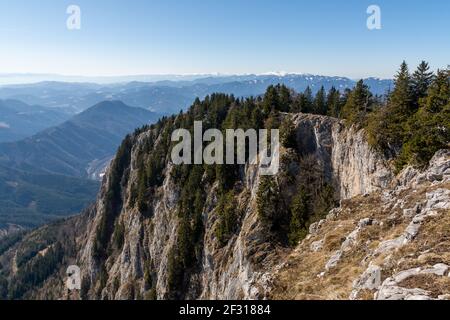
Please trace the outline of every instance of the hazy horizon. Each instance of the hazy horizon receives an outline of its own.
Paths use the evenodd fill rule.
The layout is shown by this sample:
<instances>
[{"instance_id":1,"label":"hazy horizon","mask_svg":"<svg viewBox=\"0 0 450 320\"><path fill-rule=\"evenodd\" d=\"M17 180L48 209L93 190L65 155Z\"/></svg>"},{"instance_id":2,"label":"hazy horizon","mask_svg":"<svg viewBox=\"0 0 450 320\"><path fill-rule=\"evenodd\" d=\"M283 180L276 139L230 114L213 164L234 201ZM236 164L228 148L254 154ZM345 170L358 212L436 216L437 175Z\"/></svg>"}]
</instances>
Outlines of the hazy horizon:
<instances>
[{"instance_id":1,"label":"hazy horizon","mask_svg":"<svg viewBox=\"0 0 450 320\"><path fill-rule=\"evenodd\" d=\"M211 73L213 74L148 74L126 75L119 75L103 76L52 74L28 73L0 73L0 86L35 84L45 82L89 83L103 85L133 82L144 82L151 83L167 81L192 81L204 78L215 77L219 78L222 77L261 76L277 76L281 77L288 76L312 76L335 77L345 78L356 81L361 78L351 78L340 75L315 74L309 73L287 72L275 72L277 71L258 74L253 73L233 74ZM363 79L372 78L390 81L393 77L386 78L374 77L369 76Z\"/></svg>"},{"instance_id":2,"label":"hazy horizon","mask_svg":"<svg viewBox=\"0 0 450 320\"><path fill-rule=\"evenodd\" d=\"M450 3L436 0L422 1L353 0L347 1L299 1L251 0L245 1L231 0L206 3L202 0L126 1L57 1L45 0L38 2L0 0L0 42L7 44L7 50L0 51L0 69L3 74L40 74L95 78L116 77L137 77L161 75L226 75L259 74L280 71L295 73L345 77L353 79L372 77L388 79L393 77L402 61L406 59L412 70L423 60L428 61L432 69L444 68L449 64L447 53L450 48L447 32L450 28ZM373 3L380 8L381 29L371 30L367 27L368 10ZM72 4L80 8L79 29L70 29L67 23L72 14L68 10Z\"/></svg>"}]
</instances>

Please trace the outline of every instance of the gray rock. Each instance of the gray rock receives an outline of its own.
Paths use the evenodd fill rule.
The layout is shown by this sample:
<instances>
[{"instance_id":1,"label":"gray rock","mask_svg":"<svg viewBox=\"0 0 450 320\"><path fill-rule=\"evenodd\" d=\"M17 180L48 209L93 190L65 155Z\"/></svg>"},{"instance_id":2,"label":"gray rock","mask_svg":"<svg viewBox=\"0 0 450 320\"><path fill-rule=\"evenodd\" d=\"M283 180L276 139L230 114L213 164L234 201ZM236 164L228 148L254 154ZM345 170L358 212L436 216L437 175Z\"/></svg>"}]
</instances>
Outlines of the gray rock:
<instances>
[{"instance_id":1,"label":"gray rock","mask_svg":"<svg viewBox=\"0 0 450 320\"><path fill-rule=\"evenodd\" d=\"M449 269L449 266L445 264L440 263L435 265L431 268L425 269L420 272L422 274L433 274L439 276L445 276L447 273Z\"/></svg>"},{"instance_id":2,"label":"gray rock","mask_svg":"<svg viewBox=\"0 0 450 320\"><path fill-rule=\"evenodd\" d=\"M318 231L318 222L311 224L309 228L309 233L312 234L312 235L317 233Z\"/></svg>"},{"instance_id":3,"label":"gray rock","mask_svg":"<svg viewBox=\"0 0 450 320\"><path fill-rule=\"evenodd\" d=\"M403 288L396 286L387 286L383 285L376 295L376 300L430 300L431 293L427 291L417 288L413 289L409 289Z\"/></svg>"},{"instance_id":4,"label":"gray rock","mask_svg":"<svg viewBox=\"0 0 450 320\"><path fill-rule=\"evenodd\" d=\"M396 249L400 248L408 242L407 238L403 235L401 235L401 236L391 240L387 240L381 243L375 251L375 254L384 254Z\"/></svg>"},{"instance_id":5,"label":"gray rock","mask_svg":"<svg viewBox=\"0 0 450 320\"><path fill-rule=\"evenodd\" d=\"M353 286L353 290L351 294L350 299L352 300L356 299L360 291L366 289L370 290L374 290L378 289L381 285L381 274L382 270L379 266L375 265L370 265L362 275L354 282Z\"/></svg>"},{"instance_id":6,"label":"gray rock","mask_svg":"<svg viewBox=\"0 0 450 320\"><path fill-rule=\"evenodd\" d=\"M361 219L358 224L359 229L360 228L362 228L372 225L374 223L373 219L367 218L363 219Z\"/></svg>"},{"instance_id":7,"label":"gray rock","mask_svg":"<svg viewBox=\"0 0 450 320\"><path fill-rule=\"evenodd\" d=\"M450 190L448 189L438 189L426 194L427 200L426 208L428 211L431 210L446 209L450 209Z\"/></svg>"},{"instance_id":8,"label":"gray rock","mask_svg":"<svg viewBox=\"0 0 450 320\"><path fill-rule=\"evenodd\" d=\"M340 250L338 250L331 256L326 265L325 268L328 271L332 268L336 267L342 256L342 251Z\"/></svg>"},{"instance_id":9,"label":"gray rock","mask_svg":"<svg viewBox=\"0 0 450 320\"><path fill-rule=\"evenodd\" d=\"M423 295L419 294L417 295L409 295L404 299L407 300L424 301L433 300L432 298L427 295Z\"/></svg>"},{"instance_id":10,"label":"gray rock","mask_svg":"<svg viewBox=\"0 0 450 320\"><path fill-rule=\"evenodd\" d=\"M324 240L318 240L320 241L316 241L312 243L310 247L311 251L316 252L320 251L321 250L322 250L324 242Z\"/></svg>"},{"instance_id":11,"label":"gray rock","mask_svg":"<svg viewBox=\"0 0 450 320\"><path fill-rule=\"evenodd\" d=\"M427 179L432 182L448 180L450 176L450 150L439 150L434 156L430 162L429 168L427 174Z\"/></svg>"},{"instance_id":12,"label":"gray rock","mask_svg":"<svg viewBox=\"0 0 450 320\"><path fill-rule=\"evenodd\" d=\"M392 283L397 284L413 276L420 274L421 270L421 268L415 268L403 271L402 271L396 274L396 275L385 281L387 284Z\"/></svg>"},{"instance_id":13,"label":"gray rock","mask_svg":"<svg viewBox=\"0 0 450 320\"><path fill-rule=\"evenodd\" d=\"M348 235L345 240L342 244L341 247L341 251L347 251L351 250L351 249L356 242L358 236L360 232L360 228L357 228Z\"/></svg>"},{"instance_id":14,"label":"gray rock","mask_svg":"<svg viewBox=\"0 0 450 320\"><path fill-rule=\"evenodd\" d=\"M418 235L421 225L418 223L416 223L412 222L407 228L405 231L405 238L409 241L415 240L414 239Z\"/></svg>"}]
</instances>

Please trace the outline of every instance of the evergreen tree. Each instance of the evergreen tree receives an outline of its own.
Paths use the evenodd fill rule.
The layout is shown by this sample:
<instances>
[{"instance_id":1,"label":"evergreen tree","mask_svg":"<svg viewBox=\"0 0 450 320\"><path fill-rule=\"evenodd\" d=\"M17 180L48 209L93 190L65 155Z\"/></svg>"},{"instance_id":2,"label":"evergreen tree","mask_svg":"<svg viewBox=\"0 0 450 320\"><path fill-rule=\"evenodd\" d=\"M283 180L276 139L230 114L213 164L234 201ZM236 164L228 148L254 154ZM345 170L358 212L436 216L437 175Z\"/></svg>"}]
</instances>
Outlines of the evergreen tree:
<instances>
[{"instance_id":1,"label":"evergreen tree","mask_svg":"<svg viewBox=\"0 0 450 320\"><path fill-rule=\"evenodd\" d=\"M303 94L300 95L300 104L299 102L300 108L300 112L304 113L308 113L312 112L313 108L313 96L311 88L308 86L305 90Z\"/></svg>"},{"instance_id":2,"label":"evergreen tree","mask_svg":"<svg viewBox=\"0 0 450 320\"><path fill-rule=\"evenodd\" d=\"M301 186L297 194L292 201L291 208L291 217L289 237L289 243L293 246L297 245L300 240L306 236L307 232L307 224L309 217L309 204L310 198L307 191L305 187Z\"/></svg>"},{"instance_id":3,"label":"evergreen tree","mask_svg":"<svg viewBox=\"0 0 450 320\"><path fill-rule=\"evenodd\" d=\"M393 113L401 119L406 118L414 112L413 101L412 86L411 77L409 73L408 66L404 60L400 67L400 69L395 78L395 88L391 94L390 99L391 112Z\"/></svg>"},{"instance_id":4,"label":"evergreen tree","mask_svg":"<svg viewBox=\"0 0 450 320\"><path fill-rule=\"evenodd\" d=\"M324 87L322 86L319 91L318 91L314 100L313 108L313 113L317 114L324 115L327 113L326 96Z\"/></svg>"},{"instance_id":5,"label":"evergreen tree","mask_svg":"<svg viewBox=\"0 0 450 320\"><path fill-rule=\"evenodd\" d=\"M291 90L290 92L289 88L284 85L278 85L279 95L279 110L283 112L289 112L290 107L292 103Z\"/></svg>"},{"instance_id":6,"label":"evergreen tree","mask_svg":"<svg viewBox=\"0 0 450 320\"><path fill-rule=\"evenodd\" d=\"M449 71L438 71L437 77L431 85L428 91L428 95L421 100L421 105L419 111L409 119L407 126L408 138L405 143L399 156L396 161L396 165L398 170L402 169L404 165L411 163L418 166L425 166L437 151L441 149L449 148L450 138L450 92Z\"/></svg>"},{"instance_id":7,"label":"evergreen tree","mask_svg":"<svg viewBox=\"0 0 450 320\"><path fill-rule=\"evenodd\" d=\"M293 122L291 117L287 116L283 121L280 127L280 137L281 145L285 147L286 148L295 148L297 147L296 134L295 126Z\"/></svg>"},{"instance_id":8,"label":"evergreen tree","mask_svg":"<svg viewBox=\"0 0 450 320\"><path fill-rule=\"evenodd\" d=\"M345 105L342 110L343 116L348 122L353 124L364 125L366 120L366 117L369 111L371 111L373 101L373 97L370 91L368 86L364 84L363 80L359 80L356 85L349 95Z\"/></svg>"},{"instance_id":9,"label":"evergreen tree","mask_svg":"<svg viewBox=\"0 0 450 320\"><path fill-rule=\"evenodd\" d=\"M277 90L275 86L272 85L268 87L264 96L263 103L263 109L264 115L268 115L269 114L273 111L278 109L279 103L279 99Z\"/></svg>"},{"instance_id":10,"label":"evergreen tree","mask_svg":"<svg viewBox=\"0 0 450 320\"><path fill-rule=\"evenodd\" d=\"M277 84L279 85L273 86L274 85L269 86L265 94L263 102L263 110L265 115L267 115L274 111L288 112L292 101L291 94L290 90L284 85Z\"/></svg>"},{"instance_id":11,"label":"evergreen tree","mask_svg":"<svg viewBox=\"0 0 450 320\"><path fill-rule=\"evenodd\" d=\"M383 150L392 150L394 154L398 154L408 134L406 127L407 122L410 116L416 111L413 102L413 97L411 83L411 79L407 65L404 60L395 78L395 87L391 94L390 94L387 107L382 117L376 120L377 123L373 129L373 130L378 137L378 143Z\"/></svg>"},{"instance_id":12,"label":"evergreen tree","mask_svg":"<svg viewBox=\"0 0 450 320\"><path fill-rule=\"evenodd\" d=\"M449 105L450 89L449 81L450 75L450 70L438 70L437 75L435 79L432 83L429 89L428 94L424 100L423 99L422 108L423 110L431 114L437 114L444 111L445 107Z\"/></svg>"},{"instance_id":13,"label":"evergreen tree","mask_svg":"<svg viewBox=\"0 0 450 320\"><path fill-rule=\"evenodd\" d=\"M259 107L255 107L252 112L251 115L251 120L252 128L256 129L260 129L263 128L264 124L264 116L261 109Z\"/></svg>"},{"instance_id":14,"label":"evergreen tree","mask_svg":"<svg viewBox=\"0 0 450 320\"><path fill-rule=\"evenodd\" d=\"M429 71L430 69L429 64L423 60L414 73L412 77L412 91L418 107L419 103L419 99L426 97L427 91L433 80L433 73Z\"/></svg>"},{"instance_id":15,"label":"evergreen tree","mask_svg":"<svg viewBox=\"0 0 450 320\"><path fill-rule=\"evenodd\" d=\"M332 117L339 118L341 113L341 101L340 92L333 86L330 90L327 96L327 115L331 116Z\"/></svg>"},{"instance_id":16,"label":"evergreen tree","mask_svg":"<svg viewBox=\"0 0 450 320\"><path fill-rule=\"evenodd\" d=\"M270 176L263 176L261 178L257 194L257 207L258 215L261 220L265 225L271 229L275 221L281 213L278 207L280 199L280 192L279 187L274 177Z\"/></svg>"}]
</instances>

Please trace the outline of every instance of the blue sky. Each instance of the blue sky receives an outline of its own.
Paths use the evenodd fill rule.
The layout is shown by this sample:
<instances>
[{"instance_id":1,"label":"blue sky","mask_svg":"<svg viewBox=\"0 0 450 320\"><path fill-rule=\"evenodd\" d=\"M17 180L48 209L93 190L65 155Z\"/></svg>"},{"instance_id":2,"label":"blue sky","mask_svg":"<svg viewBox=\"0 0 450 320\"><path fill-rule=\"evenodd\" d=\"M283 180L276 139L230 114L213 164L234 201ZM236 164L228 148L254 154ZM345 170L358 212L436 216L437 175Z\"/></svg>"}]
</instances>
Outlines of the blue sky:
<instances>
[{"instance_id":1,"label":"blue sky","mask_svg":"<svg viewBox=\"0 0 450 320\"><path fill-rule=\"evenodd\" d=\"M177 74L198 73L260 73L279 71L347 76L353 78L371 76L392 77L402 60L407 60L413 69L421 59L428 60L434 68L446 67L450 62L450 2L442 0L370 0L189 0L39 0L0 0L0 73L54 73L70 75L97 75ZM380 5L382 15L382 29L371 31L366 28L367 7L372 4ZM71 3L81 7L81 30L69 31L66 27L66 9Z\"/></svg>"}]
</instances>

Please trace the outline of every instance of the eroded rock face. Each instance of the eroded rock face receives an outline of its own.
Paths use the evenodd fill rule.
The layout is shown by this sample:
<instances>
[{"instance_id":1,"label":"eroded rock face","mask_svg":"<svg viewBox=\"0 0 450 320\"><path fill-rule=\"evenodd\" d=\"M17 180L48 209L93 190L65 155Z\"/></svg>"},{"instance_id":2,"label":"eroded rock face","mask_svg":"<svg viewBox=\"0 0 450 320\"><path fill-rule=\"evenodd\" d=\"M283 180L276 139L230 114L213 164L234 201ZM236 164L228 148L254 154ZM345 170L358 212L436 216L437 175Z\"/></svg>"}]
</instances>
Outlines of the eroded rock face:
<instances>
[{"instance_id":1,"label":"eroded rock face","mask_svg":"<svg viewBox=\"0 0 450 320\"><path fill-rule=\"evenodd\" d=\"M261 298L265 296L269 276L279 261L279 253L282 249L276 247L267 240L256 210L256 197L260 176L256 167L247 166L244 173L244 184L242 192L237 196L238 202L244 213L238 230L224 248L219 248L215 236L214 228L217 218L215 211L217 204L214 187L209 190L203 214L204 232L202 259L199 270L192 272L183 296L193 299L250 299ZM139 137L132 153L131 160L122 197L124 205L119 214L116 223L122 223L125 227L123 248L119 254L108 257L104 265L108 280L101 294L101 298L116 299L134 298L129 291L134 291L143 295L148 289L145 279L146 268L150 268L154 274L154 293L157 298L166 299L170 297L168 281L170 252L177 242L177 206L179 195L178 181L173 180L170 173L172 166L166 167L166 177L162 187L154 192L151 205L152 219L144 219L137 209L127 204L132 196L133 185L137 183L137 151L149 134L144 132ZM313 156L322 169L325 177L334 184L342 199L372 192L388 185L392 179L392 175L383 159L371 150L364 138L364 133L345 128L341 122L327 117L300 114L293 117L297 134L298 150L301 154ZM86 242L79 245L84 249L79 258L83 269L94 284L101 271L92 254L97 230L105 211L105 196L109 178L107 176L102 193L93 212L93 218L85 238ZM314 249L320 251L320 243Z\"/></svg>"},{"instance_id":2,"label":"eroded rock face","mask_svg":"<svg viewBox=\"0 0 450 320\"><path fill-rule=\"evenodd\" d=\"M407 168L395 179L384 159L370 148L364 138L364 132L347 128L338 120L320 116L298 114L293 116L298 153L312 158L322 172L322 177L333 185L341 201L341 206L332 210L325 219L311 225L306 239L294 250L271 241L257 211L257 196L261 178L257 167L247 166L241 171L241 184L235 194L235 199L242 214L230 239L223 245L219 245L215 231L218 219L217 182L205 189L206 200L201 215L203 231L198 264L189 272L179 296L190 299L256 299L260 298L309 299L445 299L450 293L418 285L450 278L446 266L450 265L450 244L444 230L450 224L449 175L450 152L446 151L439 152L425 171ZM177 245L180 222L178 211L182 184L171 174L175 167L170 163L165 167L163 184L148 195L150 214L144 215L132 201L139 178L139 153L149 136L149 132L143 132L133 141L129 163L120 175L120 203L113 215L114 226L123 225L123 238L119 249L112 235L106 247L115 248L106 252L103 263L95 256L98 231L104 217L109 211L107 198L111 190L112 173L110 168L106 175L97 202L83 217L83 228L78 229L76 241L78 255L73 263L79 265L88 284L86 297L92 299L166 299L174 297L170 285L170 254ZM408 277L397 282L399 272L420 269ZM64 296L66 291L61 284L60 297L77 298ZM55 288L55 281L44 284ZM273 178L278 180L284 172Z\"/></svg>"},{"instance_id":3,"label":"eroded rock face","mask_svg":"<svg viewBox=\"0 0 450 320\"><path fill-rule=\"evenodd\" d=\"M340 192L341 199L347 199L359 195L368 194L381 189L388 187L393 178L392 172L387 165L385 159L374 151L368 144L366 140L364 130L357 131L352 128L346 128L343 123L331 118L300 114L294 117L294 122L298 128L297 133L298 149L305 154L314 154L318 162L322 164L327 176L333 179L337 188Z\"/></svg>"},{"instance_id":4,"label":"eroded rock face","mask_svg":"<svg viewBox=\"0 0 450 320\"><path fill-rule=\"evenodd\" d=\"M448 300L450 293L449 267L450 263L450 242L448 238L450 227L450 178L448 171L450 164L450 152L446 150L437 153L426 170L421 171L408 167L400 174L389 188L364 196L360 196L343 202L341 208L333 210L326 219L314 224L310 230L310 234L287 259L289 266L284 265L272 278L273 282L269 298L298 299L368 299L391 300ZM323 249L315 250L317 243L321 243Z\"/></svg>"}]
</instances>

